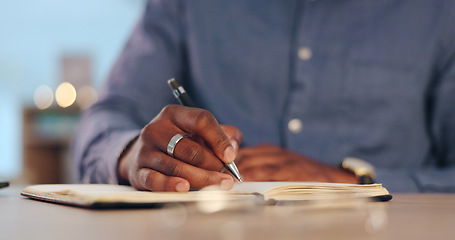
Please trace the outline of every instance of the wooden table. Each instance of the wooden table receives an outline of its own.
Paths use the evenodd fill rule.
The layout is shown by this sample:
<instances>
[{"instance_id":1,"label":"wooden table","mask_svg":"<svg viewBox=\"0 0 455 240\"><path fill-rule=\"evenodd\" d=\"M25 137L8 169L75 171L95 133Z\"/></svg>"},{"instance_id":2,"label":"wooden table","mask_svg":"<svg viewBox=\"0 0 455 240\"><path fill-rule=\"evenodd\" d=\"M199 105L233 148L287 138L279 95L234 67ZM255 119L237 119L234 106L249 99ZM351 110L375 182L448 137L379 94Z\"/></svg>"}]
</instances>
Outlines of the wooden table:
<instances>
[{"instance_id":1,"label":"wooden table","mask_svg":"<svg viewBox=\"0 0 455 240\"><path fill-rule=\"evenodd\" d=\"M373 203L361 201L341 207L315 206L291 206L241 207L210 213L204 212L197 207L176 206L160 209L89 210L30 200L20 196L21 187L11 187L0 190L0 239L199 239L241 240L246 239L360 239L364 240L373 239L455 239L455 194L395 194L393 199L386 203Z\"/></svg>"}]
</instances>

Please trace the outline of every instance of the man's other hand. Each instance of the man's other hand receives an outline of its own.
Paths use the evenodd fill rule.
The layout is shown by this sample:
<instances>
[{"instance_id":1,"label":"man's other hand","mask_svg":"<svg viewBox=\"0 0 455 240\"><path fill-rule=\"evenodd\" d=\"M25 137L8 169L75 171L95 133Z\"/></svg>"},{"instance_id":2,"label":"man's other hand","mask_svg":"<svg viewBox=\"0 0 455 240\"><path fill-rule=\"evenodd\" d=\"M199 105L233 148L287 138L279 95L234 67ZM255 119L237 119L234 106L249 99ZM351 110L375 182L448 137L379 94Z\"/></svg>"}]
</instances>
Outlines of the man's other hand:
<instances>
[{"instance_id":1,"label":"man's other hand","mask_svg":"<svg viewBox=\"0 0 455 240\"><path fill-rule=\"evenodd\" d=\"M344 171L324 164L283 148L271 145L260 145L253 147L241 148L238 153L236 163L244 181L304 181L327 182L350 183L359 183L354 175Z\"/></svg>"}]
</instances>

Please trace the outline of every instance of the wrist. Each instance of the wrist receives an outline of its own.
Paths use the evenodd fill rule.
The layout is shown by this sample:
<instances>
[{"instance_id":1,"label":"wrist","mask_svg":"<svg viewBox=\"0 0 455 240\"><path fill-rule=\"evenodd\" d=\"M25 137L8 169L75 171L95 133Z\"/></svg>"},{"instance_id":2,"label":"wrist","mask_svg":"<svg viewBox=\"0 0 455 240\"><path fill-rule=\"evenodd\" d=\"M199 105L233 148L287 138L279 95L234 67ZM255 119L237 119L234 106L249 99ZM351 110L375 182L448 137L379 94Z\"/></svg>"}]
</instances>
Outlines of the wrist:
<instances>
[{"instance_id":1,"label":"wrist","mask_svg":"<svg viewBox=\"0 0 455 240\"><path fill-rule=\"evenodd\" d=\"M331 182L338 183L344 183L359 184L359 181L355 174L349 171L346 171L342 169L333 167L332 169L332 173Z\"/></svg>"},{"instance_id":2,"label":"wrist","mask_svg":"<svg viewBox=\"0 0 455 240\"><path fill-rule=\"evenodd\" d=\"M340 165L341 169L342 169L349 173L353 174L356 178L359 184L370 184L375 183L376 174L373 165L363 160L357 158L347 157L348 158L344 158Z\"/></svg>"},{"instance_id":3,"label":"wrist","mask_svg":"<svg viewBox=\"0 0 455 240\"><path fill-rule=\"evenodd\" d=\"M129 179L129 168L131 164L132 155L131 153L138 138L140 136L138 135L128 142L123 149L119 155L117 161L117 175L118 183L121 185L128 185L130 184Z\"/></svg>"}]
</instances>

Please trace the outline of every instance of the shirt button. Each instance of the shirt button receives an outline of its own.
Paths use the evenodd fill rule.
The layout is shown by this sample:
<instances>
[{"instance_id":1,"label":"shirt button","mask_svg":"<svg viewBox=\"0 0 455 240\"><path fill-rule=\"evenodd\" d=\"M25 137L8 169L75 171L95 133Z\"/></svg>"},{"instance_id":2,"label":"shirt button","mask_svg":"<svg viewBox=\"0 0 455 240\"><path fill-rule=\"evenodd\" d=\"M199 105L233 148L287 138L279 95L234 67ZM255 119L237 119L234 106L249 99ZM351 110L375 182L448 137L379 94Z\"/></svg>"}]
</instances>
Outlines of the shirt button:
<instances>
[{"instance_id":1,"label":"shirt button","mask_svg":"<svg viewBox=\"0 0 455 240\"><path fill-rule=\"evenodd\" d=\"M298 51L298 56L301 60L306 61L312 58L312 52L310 48L305 47L301 47Z\"/></svg>"},{"instance_id":2,"label":"shirt button","mask_svg":"<svg viewBox=\"0 0 455 240\"><path fill-rule=\"evenodd\" d=\"M300 132L301 132L303 125L301 120L297 119L293 119L291 120L290 120L288 124L288 128L291 132L296 134Z\"/></svg>"}]
</instances>

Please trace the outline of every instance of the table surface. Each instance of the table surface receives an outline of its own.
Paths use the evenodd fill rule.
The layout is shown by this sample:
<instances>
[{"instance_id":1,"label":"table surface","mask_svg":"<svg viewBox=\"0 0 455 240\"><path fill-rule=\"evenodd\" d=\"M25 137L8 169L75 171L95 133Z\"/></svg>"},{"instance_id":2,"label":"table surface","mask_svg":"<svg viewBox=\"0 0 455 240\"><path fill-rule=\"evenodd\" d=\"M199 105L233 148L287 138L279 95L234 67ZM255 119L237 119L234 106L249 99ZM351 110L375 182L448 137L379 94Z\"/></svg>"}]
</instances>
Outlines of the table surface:
<instances>
[{"instance_id":1,"label":"table surface","mask_svg":"<svg viewBox=\"0 0 455 240\"><path fill-rule=\"evenodd\" d=\"M14 186L0 190L0 239L199 239L227 239L231 240L252 239L360 239L364 240L373 239L455 239L455 194L394 194L391 202L369 202L360 200L342 204L321 203L312 205L252 206L237 206L218 211L208 211L200 206L187 206L179 205L156 209L132 209L92 210L66 206L32 200L20 196L21 187Z\"/></svg>"}]
</instances>

